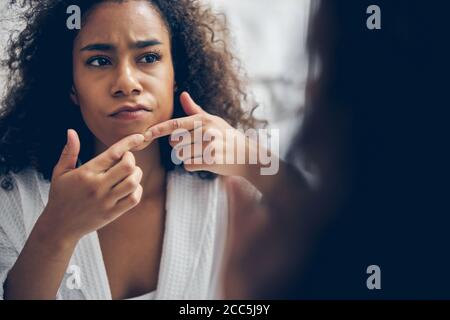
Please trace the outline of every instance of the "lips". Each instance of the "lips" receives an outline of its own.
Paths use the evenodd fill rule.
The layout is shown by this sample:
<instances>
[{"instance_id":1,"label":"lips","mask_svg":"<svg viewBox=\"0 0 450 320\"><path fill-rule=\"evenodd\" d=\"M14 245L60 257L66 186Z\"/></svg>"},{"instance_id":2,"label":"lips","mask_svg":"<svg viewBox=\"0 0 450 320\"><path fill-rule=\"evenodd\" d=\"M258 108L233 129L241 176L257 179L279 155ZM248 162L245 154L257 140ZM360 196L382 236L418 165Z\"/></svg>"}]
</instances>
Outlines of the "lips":
<instances>
[{"instance_id":1,"label":"lips","mask_svg":"<svg viewBox=\"0 0 450 320\"><path fill-rule=\"evenodd\" d=\"M125 105L127 106L123 106L115 110L110 116L115 116L121 113L122 112L135 112L143 110L144 111L151 111L151 109L143 105L135 105L133 106L129 105Z\"/></svg>"}]
</instances>

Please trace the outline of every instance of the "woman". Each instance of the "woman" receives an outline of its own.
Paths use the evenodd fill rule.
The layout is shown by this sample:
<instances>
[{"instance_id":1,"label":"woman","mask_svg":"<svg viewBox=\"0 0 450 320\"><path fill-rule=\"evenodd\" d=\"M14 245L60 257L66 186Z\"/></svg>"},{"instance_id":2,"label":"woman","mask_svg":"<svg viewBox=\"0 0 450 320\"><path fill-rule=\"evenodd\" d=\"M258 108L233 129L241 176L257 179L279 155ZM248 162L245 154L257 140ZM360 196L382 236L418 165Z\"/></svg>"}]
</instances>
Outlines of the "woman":
<instances>
[{"instance_id":1,"label":"woman","mask_svg":"<svg viewBox=\"0 0 450 320\"><path fill-rule=\"evenodd\" d=\"M171 147L178 143L167 138L177 127L192 131L199 120L203 130L213 129L222 132L232 129L234 137L245 144L245 137L235 127L250 128L259 123L242 107L247 101L231 55L225 42L226 30L216 18L196 1L163 1L155 0L125 1L70 1L70 5L78 5L82 14L80 30L69 30L66 26L68 4L64 1L30 1L24 15L27 27L9 47L10 84L0 119L2 187L0 229L0 296L9 299L120 299L136 297L164 299L202 299L216 297L216 278L226 233L227 219L226 195L221 179L214 179L216 175L238 175L249 170L248 165L193 164L188 161L203 154L178 154L185 166L175 166L171 160ZM226 146L213 156L226 155L235 151ZM192 145L204 150L209 143L194 141ZM256 179L254 185L264 191L264 185ZM208 145L222 142L213 140ZM61 154L67 132L67 141Z\"/></svg>"}]
</instances>

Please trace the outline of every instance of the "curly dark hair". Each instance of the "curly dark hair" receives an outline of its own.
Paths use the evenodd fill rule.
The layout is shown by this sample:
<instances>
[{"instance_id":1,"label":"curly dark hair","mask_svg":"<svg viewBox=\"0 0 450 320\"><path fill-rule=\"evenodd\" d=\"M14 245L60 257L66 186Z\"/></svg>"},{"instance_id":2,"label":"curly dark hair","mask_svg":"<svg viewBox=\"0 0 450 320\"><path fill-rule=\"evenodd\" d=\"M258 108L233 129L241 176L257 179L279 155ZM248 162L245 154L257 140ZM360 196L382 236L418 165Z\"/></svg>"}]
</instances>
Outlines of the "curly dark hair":
<instances>
[{"instance_id":1,"label":"curly dark hair","mask_svg":"<svg viewBox=\"0 0 450 320\"><path fill-rule=\"evenodd\" d=\"M74 108L68 94L73 83L72 60L73 43L79 31L66 29L67 7L71 5L78 5L82 13L82 26L94 7L105 1L123 2L127 0L10 0L10 5L23 10L20 16L26 26L17 36L11 35L8 44L8 56L2 65L8 68L7 91L0 114L0 176L7 176L11 172L17 173L28 167L34 168L50 181L53 168L66 141L66 131L69 127L77 130L83 145L80 154L80 161L85 162L93 157L94 147L93 135L87 127L78 108ZM177 90L174 97L174 117L186 116L179 102L179 95L184 91L188 91L191 95L207 112L221 117L234 127L245 129L265 125L264 121L257 120L252 114L257 105L250 101L245 91L245 82L239 62L231 52L227 39L229 35L224 15L214 15L210 8L196 0L147 0L159 13L169 29ZM171 148L166 138L161 140L160 146L162 163L167 171L172 170L174 165L170 157ZM201 178L214 178L214 174L199 172ZM2 189L8 189L8 181L2 180ZM58 53L54 54L56 40Z\"/></svg>"}]
</instances>

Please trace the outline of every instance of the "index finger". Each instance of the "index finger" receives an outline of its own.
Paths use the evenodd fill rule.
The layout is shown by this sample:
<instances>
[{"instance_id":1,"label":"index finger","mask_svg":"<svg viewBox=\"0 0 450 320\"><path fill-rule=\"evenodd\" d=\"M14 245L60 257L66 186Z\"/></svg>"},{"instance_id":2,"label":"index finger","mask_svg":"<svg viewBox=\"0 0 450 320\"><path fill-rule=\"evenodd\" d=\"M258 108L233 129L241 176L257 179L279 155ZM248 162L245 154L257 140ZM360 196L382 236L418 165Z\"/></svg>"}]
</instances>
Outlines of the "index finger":
<instances>
[{"instance_id":1,"label":"index finger","mask_svg":"<svg viewBox=\"0 0 450 320\"><path fill-rule=\"evenodd\" d=\"M194 115L180 118L168 120L153 126L148 129L145 133L145 140L148 141L152 139L155 139L172 134L175 130L180 129L184 129L189 131L194 130L202 126L203 115L199 114Z\"/></svg>"},{"instance_id":2,"label":"index finger","mask_svg":"<svg viewBox=\"0 0 450 320\"><path fill-rule=\"evenodd\" d=\"M141 134L133 134L126 137L114 144L105 151L84 165L88 167L94 171L98 172L102 172L107 170L117 163L127 151L132 151L132 149L141 145L144 141L144 136Z\"/></svg>"}]
</instances>

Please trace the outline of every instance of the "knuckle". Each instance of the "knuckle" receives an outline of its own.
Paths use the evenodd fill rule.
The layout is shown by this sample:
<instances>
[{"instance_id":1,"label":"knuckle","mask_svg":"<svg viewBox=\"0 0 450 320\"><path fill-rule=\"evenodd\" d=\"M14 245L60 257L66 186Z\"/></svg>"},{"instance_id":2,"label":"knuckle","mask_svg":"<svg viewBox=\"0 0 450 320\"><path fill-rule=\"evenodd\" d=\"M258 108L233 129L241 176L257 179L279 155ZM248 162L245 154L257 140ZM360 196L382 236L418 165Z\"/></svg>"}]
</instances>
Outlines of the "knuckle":
<instances>
[{"instance_id":1,"label":"knuckle","mask_svg":"<svg viewBox=\"0 0 450 320\"><path fill-rule=\"evenodd\" d=\"M86 192L87 192L89 197L96 199L99 199L100 197L100 193L99 189L97 185L93 183L86 185Z\"/></svg>"},{"instance_id":2,"label":"knuckle","mask_svg":"<svg viewBox=\"0 0 450 320\"><path fill-rule=\"evenodd\" d=\"M139 187L140 183L140 178L138 177L132 180L132 188L136 190Z\"/></svg>"},{"instance_id":3,"label":"knuckle","mask_svg":"<svg viewBox=\"0 0 450 320\"><path fill-rule=\"evenodd\" d=\"M120 153L118 149L114 148L110 150L110 156L113 160L118 161L120 160L122 155Z\"/></svg>"},{"instance_id":4,"label":"knuckle","mask_svg":"<svg viewBox=\"0 0 450 320\"><path fill-rule=\"evenodd\" d=\"M138 196L134 193L131 195L130 196L130 201L132 205L137 205L139 202Z\"/></svg>"},{"instance_id":5,"label":"knuckle","mask_svg":"<svg viewBox=\"0 0 450 320\"><path fill-rule=\"evenodd\" d=\"M205 114L201 114L200 117L201 120L203 124L210 124L212 121L211 117L209 115Z\"/></svg>"},{"instance_id":6,"label":"knuckle","mask_svg":"<svg viewBox=\"0 0 450 320\"><path fill-rule=\"evenodd\" d=\"M180 123L178 119L174 119L171 121L171 125L172 129L178 129L180 127Z\"/></svg>"},{"instance_id":7,"label":"knuckle","mask_svg":"<svg viewBox=\"0 0 450 320\"><path fill-rule=\"evenodd\" d=\"M140 202L142 193L141 190L142 190L142 186L140 184L137 189L130 195L130 202L134 205L138 204Z\"/></svg>"},{"instance_id":8,"label":"knuckle","mask_svg":"<svg viewBox=\"0 0 450 320\"><path fill-rule=\"evenodd\" d=\"M92 175L89 171L85 170L80 170L78 176L77 174L78 180L78 182L84 185L90 185L93 179Z\"/></svg>"},{"instance_id":9,"label":"knuckle","mask_svg":"<svg viewBox=\"0 0 450 320\"><path fill-rule=\"evenodd\" d=\"M133 163L135 163L135 158L134 154L130 151L127 151L125 154L127 159L128 159Z\"/></svg>"},{"instance_id":10,"label":"knuckle","mask_svg":"<svg viewBox=\"0 0 450 320\"><path fill-rule=\"evenodd\" d=\"M152 128L152 134L153 136L157 136L161 134L161 128L158 126L156 126Z\"/></svg>"},{"instance_id":11,"label":"knuckle","mask_svg":"<svg viewBox=\"0 0 450 320\"><path fill-rule=\"evenodd\" d=\"M101 190L101 186L102 182L99 178L92 174L93 175L88 175L88 176L85 181L86 181L84 187L86 190L89 196L94 198L96 199L100 199L102 194Z\"/></svg>"},{"instance_id":12,"label":"knuckle","mask_svg":"<svg viewBox=\"0 0 450 320\"><path fill-rule=\"evenodd\" d=\"M136 167L137 174L139 182L141 180L143 176L143 172L141 168L140 167Z\"/></svg>"},{"instance_id":13,"label":"knuckle","mask_svg":"<svg viewBox=\"0 0 450 320\"><path fill-rule=\"evenodd\" d=\"M135 168L135 164L131 161L124 161L122 167L124 171L128 174L134 173L133 172Z\"/></svg>"},{"instance_id":14,"label":"knuckle","mask_svg":"<svg viewBox=\"0 0 450 320\"><path fill-rule=\"evenodd\" d=\"M131 177L127 179L125 183L125 188L128 190L133 190L137 188L139 184L138 180Z\"/></svg>"}]
</instances>

